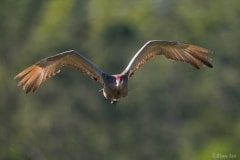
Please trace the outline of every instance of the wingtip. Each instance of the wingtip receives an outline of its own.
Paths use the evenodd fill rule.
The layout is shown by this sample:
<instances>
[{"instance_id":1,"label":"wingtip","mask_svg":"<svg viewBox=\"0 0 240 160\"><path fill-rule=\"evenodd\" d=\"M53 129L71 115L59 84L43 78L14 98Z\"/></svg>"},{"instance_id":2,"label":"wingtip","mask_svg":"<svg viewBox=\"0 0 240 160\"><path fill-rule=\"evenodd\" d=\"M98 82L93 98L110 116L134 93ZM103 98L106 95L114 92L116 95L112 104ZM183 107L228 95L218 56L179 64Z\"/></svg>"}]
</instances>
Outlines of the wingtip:
<instances>
[{"instance_id":1,"label":"wingtip","mask_svg":"<svg viewBox=\"0 0 240 160\"><path fill-rule=\"evenodd\" d=\"M17 76L16 74L13 78L14 80L20 77L18 73Z\"/></svg>"},{"instance_id":2,"label":"wingtip","mask_svg":"<svg viewBox=\"0 0 240 160\"><path fill-rule=\"evenodd\" d=\"M208 57L208 61L203 61L203 62L207 67L212 68L213 68L213 66L210 62L213 60L209 58Z\"/></svg>"},{"instance_id":3,"label":"wingtip","mask_svg":"<svg viewBox=\"0 0 240 160\"><path fill-rule=\"evenodd\" d=\"M213 68L213 65L211 64L208 65L209 68Z\"/></svg>"}]
</instances>

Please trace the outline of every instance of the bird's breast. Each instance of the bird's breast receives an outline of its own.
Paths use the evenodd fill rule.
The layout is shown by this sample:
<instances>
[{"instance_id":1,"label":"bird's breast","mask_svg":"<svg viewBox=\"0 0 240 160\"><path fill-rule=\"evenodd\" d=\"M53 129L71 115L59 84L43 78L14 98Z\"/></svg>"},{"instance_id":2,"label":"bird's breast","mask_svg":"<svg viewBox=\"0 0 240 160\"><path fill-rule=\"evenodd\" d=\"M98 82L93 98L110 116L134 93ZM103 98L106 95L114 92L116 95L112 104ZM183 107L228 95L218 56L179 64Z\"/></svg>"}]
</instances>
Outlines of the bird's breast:
<instances>
[{"instance_id":1,"label":"bird's breast","mask_svg":"<svg viewBox=\"0 0 240 160\"><path fill-rule=\"evenodd\" d=\"M108 99L119 99L119 98L127 96L128 92L128 90L127 86L125 87L118 87L114 86L114 87L109 86L105 86L103 90L104 97Z\"/></svg>"}]
</instances>

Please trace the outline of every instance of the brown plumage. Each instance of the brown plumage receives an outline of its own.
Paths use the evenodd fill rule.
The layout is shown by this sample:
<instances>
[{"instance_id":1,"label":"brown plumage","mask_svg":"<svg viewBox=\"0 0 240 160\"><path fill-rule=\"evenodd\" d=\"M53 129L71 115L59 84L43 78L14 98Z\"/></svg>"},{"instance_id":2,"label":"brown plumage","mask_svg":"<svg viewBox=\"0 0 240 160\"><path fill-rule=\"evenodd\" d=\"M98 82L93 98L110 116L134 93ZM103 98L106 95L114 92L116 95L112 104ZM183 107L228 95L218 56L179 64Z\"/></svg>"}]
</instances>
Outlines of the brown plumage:
<instances>
[{"instance_id":1,"label":"brown plumage","mask_svg":"<svg viewBox=\"0 0 240 160\"><path fill-rule=\"evenodd\" d=\"M180 61L192 64L195 68L199 69L201 66L205 65L209 67L213 67L211 63L209 62L210 60L207 56L207 54L211 52L210 51L204 48L194 45L171 41L164 41L154 40L146 43L135 55L130 62L125 71L129 70L129 76L131 77L135 72L138 69L143 65L149 60L155 56L158 55L163 55L169 59Z\"/></svg>"},{"instance_id":2,"label":"brown plumage","mask_svg":"<svg viewBox=\"0 0 240 160\"><path fill-rule=\"evenodd\" d=\"M104 85L104 87L102 90L104 95L107 99L111 99L111 102L114 103L120 98L126 96L128 91L128 79L143 65L149 60L153 57L157 55L163 55L169 59L180 61L184 62L189 63L198 69L203 66L213 67L207 55L210 51L204 48L194 45L177 42L169 41L153 40L146 43L134 56L131 60L128 65L122 73L114 75L110 75L102 71L101 69L88 59L79 53L73 50L61 53L54 56L48 57L37 62L24 70L15 76L15 78L21 78L17 86L23 86L23 90L26 90L26 93L37 90L40 85L47 79L51 77L60 72L61 67L68 66L79 70L88 75L93 79L98 81Z\"/></svg>"},{"instance_id":3,"label":"brown plumage","mask_svg":"<svg viewBox=\"0 0 240 160\"><path fill-rule=\"evenodd\" d=\"M40 85L42 83L47 79L50 78L56 74L60 72L60 68L64 66L68 66L79 70L87 74L93 79L103 83L103 81L101 75L101 70L94 64L86 58L75 51L71 50L72 51L67 51L41 60L32 65L21 72L17 75L16 74L15 79L18 78L22 78L20 82L19 80L18 86L23 86L23 90L26 90L26 93L32 91L34 92Z\"/></svg>"}]
</instances>

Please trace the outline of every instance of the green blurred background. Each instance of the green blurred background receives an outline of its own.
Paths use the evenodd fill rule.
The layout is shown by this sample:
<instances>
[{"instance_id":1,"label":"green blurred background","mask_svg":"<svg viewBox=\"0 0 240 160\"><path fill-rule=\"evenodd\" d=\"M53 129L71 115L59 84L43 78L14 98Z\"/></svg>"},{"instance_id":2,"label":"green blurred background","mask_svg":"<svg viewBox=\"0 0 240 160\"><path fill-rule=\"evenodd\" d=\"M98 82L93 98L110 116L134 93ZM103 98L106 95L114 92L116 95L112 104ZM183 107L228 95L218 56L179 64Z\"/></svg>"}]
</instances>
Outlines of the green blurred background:
<instances>
[{"instance_id":1,"label":"green blurred background","mask_svg":"<svg viewBox=\"0 0 240 160\"><path fill-rule=\"evenodd\" d=\"M234 0L100 0L0 0L0 7L0 150L0 159L7 160L78 160L82 159L93 160L141 160L164 159L194 160L221 159L220 155L235 156L231 159L240 159L240 62L240 44L240 0ZM115 106L111 105L98 91L102 86L80 72L67 68L62 69L61 73L44 83L36 93L26 95L17 85L13 78L18 72L42 58L72 49L77 50L92 60L105 71L109 73L116 73L122 71L135 53L144 43L151 39L172 40L195 44L212 50L214 54L210 55L214 69L204 68L197 70L187 64L170 61L162 57L158 57L152 60L133 76L130 82L130 94Z\"/></svg>"}]
</instances>

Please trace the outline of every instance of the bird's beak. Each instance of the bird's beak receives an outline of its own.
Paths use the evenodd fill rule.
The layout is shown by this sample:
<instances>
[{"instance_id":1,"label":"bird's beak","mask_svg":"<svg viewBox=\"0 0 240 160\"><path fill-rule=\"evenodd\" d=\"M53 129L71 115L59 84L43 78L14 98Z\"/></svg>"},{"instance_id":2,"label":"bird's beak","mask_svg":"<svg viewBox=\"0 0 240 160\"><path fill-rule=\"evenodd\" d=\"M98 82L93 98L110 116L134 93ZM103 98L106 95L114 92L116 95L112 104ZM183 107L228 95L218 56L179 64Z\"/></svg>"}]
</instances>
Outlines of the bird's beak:
<instances>
[{"instance_id":1,"label":"bird's beak","mask_svg":"<svg viewBox=\"0 0 240 160\"><path fill-rule=\"evenodd\" d=\"M117 79L116 82L116 86L119 87L120 85L120 79Z\"/></svg>"}]
</instances>

